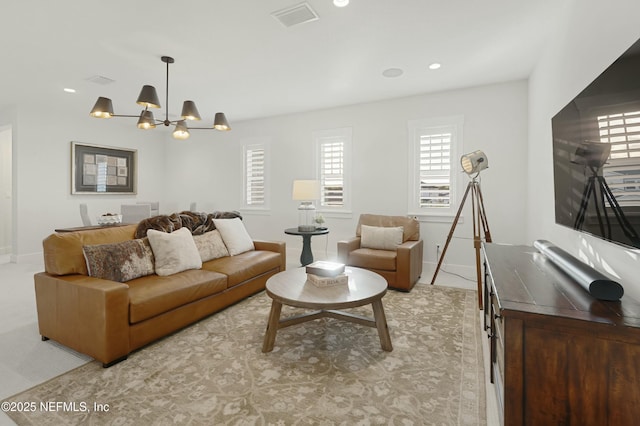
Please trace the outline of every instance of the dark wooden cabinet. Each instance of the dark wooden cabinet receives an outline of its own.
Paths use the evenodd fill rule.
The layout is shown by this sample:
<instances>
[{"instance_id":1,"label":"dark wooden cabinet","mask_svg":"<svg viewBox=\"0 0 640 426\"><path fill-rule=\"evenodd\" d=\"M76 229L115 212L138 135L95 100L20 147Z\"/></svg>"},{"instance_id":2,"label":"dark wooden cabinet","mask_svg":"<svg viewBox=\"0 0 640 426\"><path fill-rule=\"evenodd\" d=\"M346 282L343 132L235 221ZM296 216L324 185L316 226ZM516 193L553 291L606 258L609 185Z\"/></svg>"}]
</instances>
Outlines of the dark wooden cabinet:
<instances>
[{"instance_id":1,"label":"dark wooden cabinet","mask_svg":"<svg viewBox=\"0 0 640 426\"><path fill-rule=\"evenodd\" d=\"M483 247L484 263L484 325L490 339L490 376L496 392L501 421L505 425L570 425L619 426L640 424L640 304L625 295L619 302L598 301L532 247L485 243Z\"/></svg>"}]
</instances>

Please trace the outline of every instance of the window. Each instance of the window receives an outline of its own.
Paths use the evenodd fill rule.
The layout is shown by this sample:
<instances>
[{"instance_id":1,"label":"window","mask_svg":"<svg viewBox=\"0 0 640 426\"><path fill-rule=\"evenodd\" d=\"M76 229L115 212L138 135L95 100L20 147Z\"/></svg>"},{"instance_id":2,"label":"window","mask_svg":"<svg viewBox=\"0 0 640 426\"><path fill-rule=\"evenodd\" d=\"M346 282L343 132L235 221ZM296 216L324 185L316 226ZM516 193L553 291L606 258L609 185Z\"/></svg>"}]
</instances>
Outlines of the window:
<instances>
[{"instance_id":1,"label":"window","mask_svg":"<svg viewBox=\"0 0 640 426\"><path fill-rule=\"evenodd\" d=\"M409 122L410 149L409 154L410 169L409 200L409 213L417 216L429 214L428 220L439 220L453 215L458 203L457 196L457 174L458 167L456 162L462 141L462 117L444 117L446 118L418 120Z\"/></svg>"},{"instance_id":2,"label":"window","mask_svg":"<svg viewBox=\"0 0 640 426\"><path fill-rule=\"evenodd\" d=\"M246 209L269 209L268 196L268 145L265 141L261 143L253 143L244 145L243 150L243 168L244 172L243 197L243 207Z\"/></svg>"},{"instance_id":3,"label":"window","mask_svg":"<svg viewBox=\"0 0 640 426\"><path fill-rule=\"evenodd\" d=\"M640 111L632 111L618 114L602 115L597 117L600 140L602 142L608 142L611 146L609 157L603 168L603 175L617 201L620 206L635 206L640 205L640 170L638 166L638 158L640 158Z\"/></svg>"},{"instance_id":4,"label":"window","mask_svg":"<svg viewBox=\"0 0 640 426\"><path fill-rule=\"evenodd\" d=\"M320 191L319 210L326 211L347 211L350 209L349 196L348 162L351 142L351 136L352 132L351 128L338 129L321 131L315 133L316 150L318 159L317 164L318 171L317 175L320 185Z\"/></svg>"}]
</instances>

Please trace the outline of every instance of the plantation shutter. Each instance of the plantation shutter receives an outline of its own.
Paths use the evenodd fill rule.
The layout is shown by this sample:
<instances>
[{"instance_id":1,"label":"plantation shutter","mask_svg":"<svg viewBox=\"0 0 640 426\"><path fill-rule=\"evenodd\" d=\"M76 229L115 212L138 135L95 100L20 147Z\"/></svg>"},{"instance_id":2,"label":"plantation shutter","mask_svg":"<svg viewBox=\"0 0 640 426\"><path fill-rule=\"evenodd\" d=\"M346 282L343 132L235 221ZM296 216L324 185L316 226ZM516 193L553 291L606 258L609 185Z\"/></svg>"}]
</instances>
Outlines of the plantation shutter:
<instances>
[{"instance_id":1,"label":"plantation shutter","mask_svg":"<svg viewBox=\"0 0 640 426\"><path fill-rule=\"evenodd\" d=\"M246 204L249 206L263 205L265 202L265 151L264 147L255 146L246 149L246 185L245 189L246 193Z\"/></svg>"},{"instance_id":2,"label":"plantation shutter","mask_svg":"<svg viewBox=\"0 0 640 426\"><path fill-rule=\"evenodd\" d=\"M321 206L326 206L335 207L344 205L344 141L338 138L329 138L330 140L321 142L320 147L320 183L321 197L320 202Z\"/></svg>"},{"instance_id":3,"label":"plantation shutter","mask_svg":"<svg viewBox=\"0 0 640 426\"><path fill-rule=\"evenodd\" d=\"M441 132L433 134L424 134L420 135L419 147L419 206L433 208L447 208L451 206L451 166L452 132Z\"/></svg>"}]
</instances>

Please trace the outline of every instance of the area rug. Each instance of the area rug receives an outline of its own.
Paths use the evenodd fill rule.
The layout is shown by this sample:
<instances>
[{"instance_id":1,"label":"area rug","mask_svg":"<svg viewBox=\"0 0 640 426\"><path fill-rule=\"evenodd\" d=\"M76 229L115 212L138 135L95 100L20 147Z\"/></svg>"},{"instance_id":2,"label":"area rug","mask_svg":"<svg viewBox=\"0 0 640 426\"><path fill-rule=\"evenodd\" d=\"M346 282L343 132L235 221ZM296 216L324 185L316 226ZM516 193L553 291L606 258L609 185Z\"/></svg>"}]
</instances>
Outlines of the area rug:
<instances>
[{"instance_id":1,"label":"area rug","mask_svg":"<svg viewBox=\"0 0 640 426\"><path fill-rule=\"evenodd\" d=\"M19 425L278 425L486 425L484 377L479 319L475 291L418 284L411 293L389 291L383 299L393 346L393 352L382 351L376 329L330 318L305 323L279 330L273 352L262 353L261 348L271 300L262 292L172 335L131 354L128 359L107 369L94 361L3 401L3 407L22 409L6 412ZM366 316L373 315L369 306L351 310ZM283 314L300 313L297 308L283 307Z\"/></svg>"}]
</instances>

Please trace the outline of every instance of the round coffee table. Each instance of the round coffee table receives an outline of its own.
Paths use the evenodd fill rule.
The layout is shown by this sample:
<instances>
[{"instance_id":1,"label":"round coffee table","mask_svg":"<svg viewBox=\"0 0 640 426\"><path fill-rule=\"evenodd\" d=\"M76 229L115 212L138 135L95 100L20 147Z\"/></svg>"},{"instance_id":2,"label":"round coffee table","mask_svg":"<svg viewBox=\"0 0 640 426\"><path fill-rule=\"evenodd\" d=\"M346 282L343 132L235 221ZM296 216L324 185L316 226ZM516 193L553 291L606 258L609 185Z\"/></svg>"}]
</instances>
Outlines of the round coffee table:
<instances>
[{"instance_id":1,"label":"round coffee table","mask_svg":"<svg viewBox=\"0 0 640 426\"><path fill-rule=\"evenodd\" d=\"M306 271L304 267L285 271L275 274L266 281L266 294L273 299L262 349L263 353L273 351L277 331L282 328L325 317L329 317L377 328L382 349L386 351L392 351L392 346L383 306L382 299L387 290L387 281L380 275L364 269L346 266L345 272L348 277L348 284L341 284L329 287L319 287L306 280ZM337 311L344 309L362 306L372 304L374 319L350 313ZM280 318L282 305L316 310L315 311L285 318Z\"/></svg>"}]
</instances>

